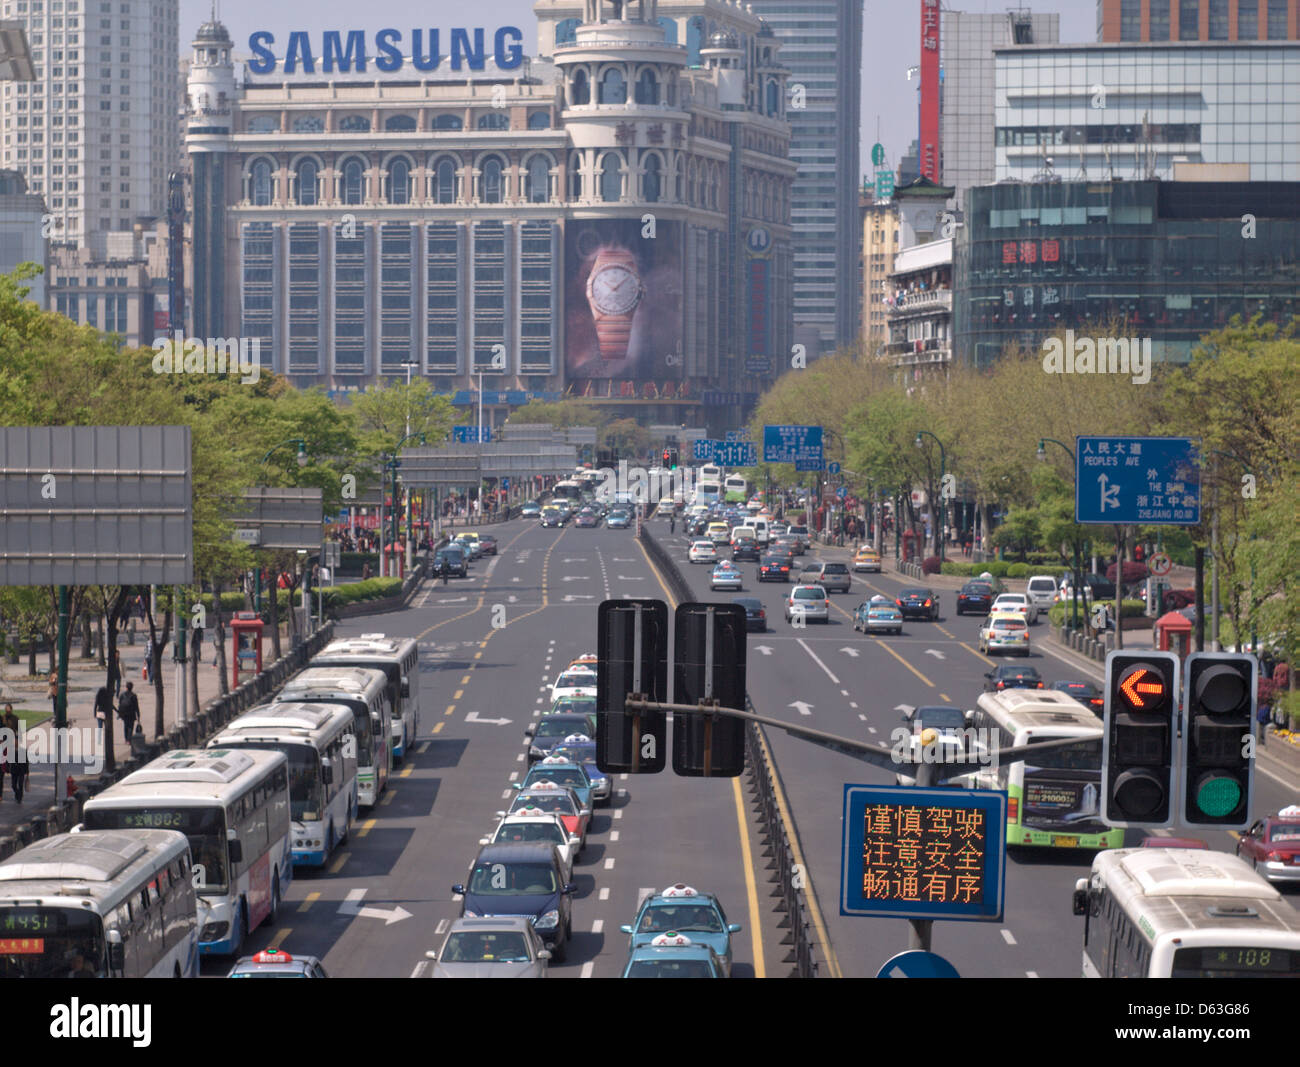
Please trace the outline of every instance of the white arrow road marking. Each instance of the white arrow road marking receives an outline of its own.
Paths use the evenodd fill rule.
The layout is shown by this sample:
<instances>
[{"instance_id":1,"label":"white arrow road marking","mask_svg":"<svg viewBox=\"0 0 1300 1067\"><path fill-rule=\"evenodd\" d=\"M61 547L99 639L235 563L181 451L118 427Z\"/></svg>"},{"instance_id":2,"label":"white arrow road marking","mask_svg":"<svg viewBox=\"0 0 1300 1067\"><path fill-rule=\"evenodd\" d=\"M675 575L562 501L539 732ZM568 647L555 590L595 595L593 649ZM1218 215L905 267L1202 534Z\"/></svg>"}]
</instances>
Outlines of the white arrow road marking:
<instances>
[{"instance_id":1,"label":"white arrow road marking","mask_svg":"<svg viewBox=\"0 0 1300 1067\"><path fill-rule=\"evenodd\" d=\"M798 642L808 654L837 686L841 684L839 680L811 649L801 637Z\"/></svg>"},{"instance_id":2,"label":"white arrow road marking","mask_svg":"<svg viewBox=\"0 0 1300 1067\"><path fill-rule=\"evenodd\" d=\"M563 598L563 602L574 602L582 600L595 599L594 595L584 595L566 594Z\"/></svg>"},{"instance_id":3,"label":"white arrow road marking","mask_svg":"<svg viewBox=\"0 0 1300 1067\"><path fill-rule=\"evenodd\" d=\"M936 657L937 659L942 660L946 658L942 651L935 649L926 649L925 653Z\"/></svg>"},{"instance_id":4,"label":"white arrow road marking","mask_svg":"<svg viewBox=\"0 0 1300 1067\"><path fill-rule=\"evenodd\" d=\"M561 580L565 582L580 580L591 580L589 575L571 575L569 576L564 576Z\"/></svg>"},{"instance_id":5,"label":"white arrow road marking","mask_svg":"<svg viewBox=\"0 0 1300 1067\"><path fill-rule=\"evenodd\" d=\"M913 706L904 704L900 704L895 706L893 710L905 713L913 710Z\"/></svg>"},{"instance_id":6,"label":"white arrow road marking","mask_svg":"<svg viewBox=\"0 0 1300 1067\"><path fill-rule=\"evenodd\" d=\"M809 716L811 713L810 709L815 706L802 701L791 702L788 706L796 708L802 716Z\"/></svg>"},{"instance_id":7,"label":"white arrow road marking","mask_svg":"<svg viewBox=\"0 0 1300 1067\"><path fill-rule=\"evenodd\" d=\"M843 647L838 650L845 653L853 658L857 658L858 654L859 654L857 648L848 647Z\"/></svg>"},{"instance_id":8,"label":"white arrow road marking","mask_svg":"<svg viewBox=\"0 0 1300 1067\"><path fill-rule=\"evenodd\" d=\"M511 579L512 582L519 582L520 578L517 576L513 576Z\"/></svg>"},{"instance_id":9,"label":"white arrow road marking","mask_svg":"<svg viewBox=\"0 0 1300 1067\"><path fill-rule=\"evenodd\" d=\"M644 580L644 576L624 576L620 574L616 577L618 581L635 581Z\"/></svg>"},{"instance_id":10,"label":"white arrow road marking","mask_svg":"<svg viewBox=\"0 0 1300 1067\"><path fill-rule=\"evenodd\" d=\"M492 719L480 718L477 712L471 711L466 716L465 722L476 722L497 725L502 725L509 724L512 720L506 718Z\"/></svg>"},{"instance_id":11,"label":"white arrow road marking","mask_svg":"<svg viewBox=\"0 0 1300 1067\"><path fill-rule=\"evenodd\" d=\"M588 558L584 557L578 558L564 558L562 562L566 563L581 562L586 562Z\"/></svg>"},{"instance_id":12,"label":"white arrow road marking","mask_svg":"<svg viewBox=\"0 0 1300 1067\"><path fill-rule=\"evenodd\" d=\"M436 603L443 604L460 603L465 602L470 598L463 596L462 597L450 598L440 598Z\"/></svg>"},{"instance_id":13,"label":"white arrow road marking","mask_svg":"<svg viewBox=\"0 0 1300 1067\"><path fill-rule=\"evenodd\" d=\"M343 915L385 919L385 925L389 925L407 918L411 917L411 913L399 906L391 910L362 906L361 901L366 892L366 888L350 889L346 899L340 903L338 913Z\"/></svg>"},{"instance_id":14,"label":"white arrow road marking","mask_svg":"<svg viewBox=\"0 0 1300 1067\"><path fill-rule=\"evenodd\" d=\"M772 653L772 648L768 646L761 645L759 646L755 646L756 650L760 652L766 656L770 656Z\"/></svg>"},{"instance_id":15,"label":"white arrow road marking","mask_svg":"<svg viewBox=\"0 0 1300 1067\"><path fill-rule=\"evenodd\" d=\"M508 603L513 603L517 602L518 598L514 595L508 595L507 600Z\"/></svg>"}]
</instances>

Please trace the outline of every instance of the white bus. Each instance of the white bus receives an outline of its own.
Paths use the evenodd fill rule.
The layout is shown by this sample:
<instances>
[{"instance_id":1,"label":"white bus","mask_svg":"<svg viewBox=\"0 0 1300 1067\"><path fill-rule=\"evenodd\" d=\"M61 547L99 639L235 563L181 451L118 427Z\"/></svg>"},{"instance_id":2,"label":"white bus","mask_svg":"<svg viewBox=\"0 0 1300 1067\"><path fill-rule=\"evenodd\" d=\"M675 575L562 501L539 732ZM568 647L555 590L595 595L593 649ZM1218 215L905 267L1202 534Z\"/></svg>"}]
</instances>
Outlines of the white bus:
<instances>
[{"instance_id":1,"label":"white bus","mask_svg":"<svg viewBox=\"0 0 1300 1067\"><path fill-rule=\"evenodd\" d=\"M194 883L198 894L200 954L238 955L247 934L259 925L273 923L292 876L288 763L282 753L253 750L177 750L168 752L85 802L82 831L168 829L186 834L195 869Z\"/></svg>"},{"instance_id":2,"label":"white bus","mask_svg":"<svg viewBox=\"0 0 1300 1067\"><path fill-rule=\"evenodd\" d=\"M1078 880L1073 896L1073 914L1085 916L1081 973L1086 977L1221 978L1300 978L1300 913L1244 861L1233 855L1198 849L1143 847L1103 851L1094 858L1090 878Z\"/></svg>"},{"instance_id":3,"label":"white bus","mask_svg":"<svg viewBox=\"0 0 1300 1067\"><path fill-rule=\"evenodd\" d=\"M1004 790L1008 793L1007 845L1012 846L1042 846L1093 849L1122 847L1124 830L1107 827L1100 819L1102 727L1094 713L1061 691L1009 689L1002 692L981 694L970 724L986 738L985 745L1001 751L1031 743L1077 737L1090 742L1037 756L1033 763L996 761L996 766L984 767L969 776L976 788Z\"/></svg>"},{"instance_id":4,"label":"white bus","mask_svg":"<svg viewBox=\"0 0 1300 1067\"><path fill-rule=\"evenodd\" d=\"M392 705L385 674L381 670L338 666L308 668L290 680L273 701L341 704L353 710L357 765L358 801L361 806L373 807L386 787L392 768Z\"/></svg>"},{"instance_id":5,"label":"white bus","mask_svg":"<svg viewBox=\"0 0 1300 1067\"><path fill-rule=\"evenodd\" d=\"M392 750L394 758L403 759L418 735L420 712L418 645L415 639L390 637L380 633L368 633L357 637L334 640L310 661L309 667L349 666L380 670L386 674L392 710Z\"/></svg>"},{"instance_id":6,"label":"white bus","mask_svg":"<svg viewBox=\"0 0 1300 1067\"><path fill-rule=\"evenodd\" d=\"M713 464L705 464L699 468L695 484L695 488L692 503L701 504L713 505L721 502L723 490L723 473L721 468Z\"/></svg>"},{"instance_id":7,"label":"white bus","mask_svg":"<svg viewBox=\"0 0 1300 1067\"><path fill-rule=\"evenodd\" d=\"M744 503L748 501L750 494L750 484L746 476L735 474L726 476L723 485L725 502Z\"/></svg>"},{"instance_id":8,"label":"white bus","mask_svg":"<svg viewBox=\"0 0 1300 1067\"><path fill-rule=\"evenodd\" d=\"M304 866L323 866L337 845L348 837L357 808L355 741L352 710L339 704L282 703L256 707L230 723L206 745L208 749L263 749L282 752L288 760L289 788L292 830L292 863Z\"/></svg>"},{"instance_id":9,"label":"white bus","mask_svg":"<svg viewBox=\"0 0 1300 1067\"><path fill-rule=\"evenodd\" d=\"M581 502L585 484L575 479L558 481L549 492L552 498L562 498L568 501L575 509Z\"/></svg>"},{"instance_id":10,"label":"white bus","mask_svg":"<svg viewBox=\"0 0 1300 1067\"><path fill-rule=\"evenodd\" d=\"M37 841L0 863L0 978L126 977L141 978L197 977L199 955L196 901L188 842L183 834L170 830L71 832Z\"/></svg>"}]
</instances>

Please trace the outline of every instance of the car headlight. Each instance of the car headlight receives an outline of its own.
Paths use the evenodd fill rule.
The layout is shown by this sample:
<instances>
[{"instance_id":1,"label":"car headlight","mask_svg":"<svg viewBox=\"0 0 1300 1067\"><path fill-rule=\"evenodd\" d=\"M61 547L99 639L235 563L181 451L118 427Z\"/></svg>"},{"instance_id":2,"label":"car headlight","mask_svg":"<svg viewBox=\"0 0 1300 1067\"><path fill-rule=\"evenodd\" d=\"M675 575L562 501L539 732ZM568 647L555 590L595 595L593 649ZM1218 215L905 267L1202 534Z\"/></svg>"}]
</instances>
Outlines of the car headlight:
<instances>
[{"instance_id":1,"label":"car headlight","mask_svg":"<svg viewBox=\"0 0 1300 1067\"><path fill-rule=\"evenodd\" d=\"M539 929L551 929L556 927L559 922L559 914L558 910L550 910L537 918L534 922L534 926Z\"/></svg>"}]
</instances>

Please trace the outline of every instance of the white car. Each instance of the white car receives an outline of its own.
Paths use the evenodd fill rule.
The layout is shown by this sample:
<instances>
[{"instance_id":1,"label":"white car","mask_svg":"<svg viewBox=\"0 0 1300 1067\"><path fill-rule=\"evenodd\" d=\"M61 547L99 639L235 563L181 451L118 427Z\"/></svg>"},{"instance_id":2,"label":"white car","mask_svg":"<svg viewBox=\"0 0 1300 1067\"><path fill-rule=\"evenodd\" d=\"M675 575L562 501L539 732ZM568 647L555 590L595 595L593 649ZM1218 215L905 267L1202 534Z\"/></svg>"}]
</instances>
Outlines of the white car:
<instances>
[{"instance_id":1,"label":"white car","mask_svg":"<svg viewBox=\"0 0 1300 1067\"><path fill-rule=\"evenodd\" d=\"M990 607L990 616L996 613L1017 613L1023 616L1027 625L1031 625L1036 622L1038 613L1036 606L1027 594L1019 593L1002 593L995 599Z\"/></svg>"},{"instance_id":2,"label":"white car","mask_svg":"<svg viewBox=\"0 0 1300 1067\"><path fill-rule=\"evenodd\" d=\"M509 813L498 813L500 817L497 827L490 835L479 840L480 846L495 843L522 843L543 842L555 844L561 858L566 882L571 882L574 858L580 849L581 841L578 835L567 834L558 814L544 811L538 807L528 806Z\"/></svg>"},{"instance_id":3,"label":"white car","mask_svg":"<svg viewBox=\"0 0 1300 1067\"><path fill-rule=\"evenodd\" d=\"M688 550L688 561L692 563L715 563L718 559L716 547L711 540L694 540Z\"/></svg>"},{"instance_id":4,"label":"white car","mask_svg":"<svg viewBox=\"0 0 1300 1067\"><path fill-rule=\"evenodd\" d=\"M1045 614L1054 602L1058 589L1057 579L1049 575L1039 575L1030 578L1026 588L1026 594L1037 609L1038 614Z\"/></svg>"},{"instance_id":5,"label":"white car","mask_svg":"<svg viewBox=\"0 0 1300 1067\"><path fill-rule=\"evenodd\" d=\"M554 706L556 700L563 697L596 696L597 678L595 671L575 668L566 670L559 675L551 690L551 705Z\"/></svg>"},{"instance_id":6,"label":"white car","mask_svg":"<svg viewBox=\"0 0 1300 1067\"><path fill-rule=\"evenodd\" d=\"M991 656L996 652L1018 652L1027 657L1030 655L1030 642L1027 623L1022 612L998 612L989 616L982 625L978 637L978 646L980 653Z\"/></svg>"}]
</instances>

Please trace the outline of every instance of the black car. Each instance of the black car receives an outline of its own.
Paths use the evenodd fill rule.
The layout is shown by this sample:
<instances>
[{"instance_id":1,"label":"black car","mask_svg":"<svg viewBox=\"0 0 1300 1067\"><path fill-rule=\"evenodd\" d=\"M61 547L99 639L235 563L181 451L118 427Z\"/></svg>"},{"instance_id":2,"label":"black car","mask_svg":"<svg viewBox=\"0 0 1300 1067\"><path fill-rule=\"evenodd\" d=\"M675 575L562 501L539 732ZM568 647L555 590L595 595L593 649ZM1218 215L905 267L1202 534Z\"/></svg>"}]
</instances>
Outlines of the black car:
<instances>
[{"instance_id":1,"label":"black car","mask_svg":"<svg viewBox=\"0 0 1300 1067\"><path fill-rule=\"evenodd\" d=\"M525 734L529 739L529 749L527 755L527 761L529 765L550 755L552 749L562 742L564 737L575 734L584 734L594 738L596 727L594 717L585 713L547 714L540 718L537 723L528 727Z\"/></svg>"},{"instance_id":2,"label":"black car","mask_svg":"<svg viewBox=\"0 0 1300 1067\"><path fill-rule=\"evenodd\" d=\"M758 545L750 539L743 539L733 546L731 560L736 561L760 561L761 555Z\"/></svg>"},{"instance_id":3,"label":"black car","mask_svg":"<svg viewBox=\"0 0 1300 1067\"><path fill-rule=\"evenodd\" d=\"M1104 697L1099 687L1090 682L1074 680L1059 680L1052 683L1050 689L1064 692L1093 711L1098 715L1102 715L1104 711Z\"/></svg>"},{"instance_id":4,"label":"black car","mask_svg":"<svg viewBox=\"0 0 1300 1067\"><path fill-rule=\"evenodd\" d=\"M747 632L767 632L767 627L765 610L759 599L750 597L733 598L732 603L740 605L746 609Z\"/></svg>"},{"instance_id":5,"label":"black car","mask_svg":"<svg viewBox=\"0 0 1300 1067\"><path fill-rule=\"evenodd\" d=\"M1089 573L1084 575L1084 583L1089 589L1093 600L1102 599L1109 599L1113 600L1116 594L1115 583L1101 575Z\"/></svg>"},{"instance_id":6,"label":"black car","mask_svg":"<svg viewBox=\"0 0 1300 1067\"><path fill-rule=\"evenodd\" d=\"M496 556L498 553L498 542L494 535L479 534L479 541L481 548L481 554Z\"/></svg>"},{"instance_id":7,"label":"black car","mask_svg":"<svg viewBox=\"0 0 1300 1067\"><path fill-rule=\"evenodd\" d=\"M567 514L559 508L543 508L541 512L540 523L541 527L563 527L567 520Z\"/></svg>"},{"instance_id":8,"label":"black car","mask_svg":"<svg viewBox=\"0 0 1300 1067\"><path fill-rule=\"evenodd\" d=\"M451 892L463 895L461 916L489 917L499 915L531 917L535 929L558 963L564 960L571 933L571 896L577 887L564 881L562 865L555 845L549 842L491 844L481 847L470 871L467 883L454 885Z\"/></svg>"},{"instance_id":9,"label":"black car","mask_svg":"<svg viewBox=\"0 0 1300 1067\"><path fill-rule=\"evenodd\" d=\"M943 734L959 736L967 725L965 710L951 706L922 706L913 708L903 714L903 720L912 732L918 734L928 728L934 729Z\"/></svg>"},{"instance_id":10,"label":"black car","mask_svg":"<svg viewBox=\"0 0 1300 1067\"><path fill-rule=\"evenodd\" d=\"M1044 683L1036 668L1025 666L1015 666L1007 664L998 666L993 670L985 674L984 691L989 692L998 692L1009 688L1044 689Z\"/></svg>"},{"instance_id":11,"label":"black car","mask_svg":"<svg viewBox=\"0 0 1300 1067\"><path fill-rule=\"evenodd\" d=\"M758 575L758 582L771 580L788 582L792 563L791 557L769 554L761 558Z\"/></svg>"},{"instance_id":12,"label":"black car","mask_svg":"<svg viewBox=\"0 0 1300 1067\"><path fill-rule=\"evenodd\" d=\"M706 517L701 517L691 521L688 525L687 534L692 537L699 537L704 535L708 525L708 521Z\"/></svg>"},{"instance_id":13,"label":"black car","mask_svg":"<svg viewBox=\"0 0 1300 1067\"><path fill-rule=\"evenodd\" d=\"M463 578L468 577L468 569L465 552L458 547L446 546L436 551L433 563L434 572L439 575L445 560L450 574Z\"/></svg>"},{"instance_id":14,"label":"black car","mask_svg":"<svg viewBox=\"0 0 1300 1067\"><path fill-rule=\"evenodd\" d=\"M980 615L987 615L994 599L994 593L992 587L986 582L971 581L965 584L958 593L956 604L956 612L959 616L969 611Z\"/></svg>"},{"instance_id":15,"label":"black car","mask_svg":"<svg viewBox=\"0 0 1300 1067\"><path fill-rule=\"evenodd\" d=\"M939 598L931 589L916 587L902 590L896 599L896 603L905 619L914 618L939 620Z\"/></svg>"}]
</instances>

